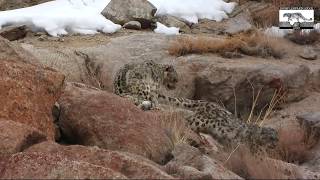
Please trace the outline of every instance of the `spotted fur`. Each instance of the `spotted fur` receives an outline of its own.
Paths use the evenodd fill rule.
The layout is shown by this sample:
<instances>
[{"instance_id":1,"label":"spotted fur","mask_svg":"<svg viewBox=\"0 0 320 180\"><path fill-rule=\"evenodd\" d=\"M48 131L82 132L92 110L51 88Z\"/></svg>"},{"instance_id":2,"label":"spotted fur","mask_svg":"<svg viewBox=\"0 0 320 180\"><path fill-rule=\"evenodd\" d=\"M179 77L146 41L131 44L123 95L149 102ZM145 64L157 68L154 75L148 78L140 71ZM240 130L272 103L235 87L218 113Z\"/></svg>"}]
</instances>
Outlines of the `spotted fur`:
<instances>
[{"instance_id":1,"label":"spotted fur","mask_svg":"<svg viewBox=\"0 0 320 180\"><path fill-rule=\"evenodd\" d=\"M260 127L256 125L246 123L234 117L234 115L224 108L215 103L199 100L192 100L188 99L171 97L161 94L159 91L160 86L166 86L171 88L175 87L178 80L178 76L176 71L171 65L163 65L155 63L152 61L148 61L141 63L133 63L127 64L120 70L115 78L114 84L115 88L115 93L122 96L128 96L135 100L136 104L142 106L142 101L150 101L154 108L160 103L192 111L192 113L186 120L193 131L198 132L206 133L211 135L225 145L236 145L240 143L243 143L249 146L250 150L254 153L266 148L271 149L275 147L278 140L277 132L271 128Z\"/></svg>"}]
</instances>

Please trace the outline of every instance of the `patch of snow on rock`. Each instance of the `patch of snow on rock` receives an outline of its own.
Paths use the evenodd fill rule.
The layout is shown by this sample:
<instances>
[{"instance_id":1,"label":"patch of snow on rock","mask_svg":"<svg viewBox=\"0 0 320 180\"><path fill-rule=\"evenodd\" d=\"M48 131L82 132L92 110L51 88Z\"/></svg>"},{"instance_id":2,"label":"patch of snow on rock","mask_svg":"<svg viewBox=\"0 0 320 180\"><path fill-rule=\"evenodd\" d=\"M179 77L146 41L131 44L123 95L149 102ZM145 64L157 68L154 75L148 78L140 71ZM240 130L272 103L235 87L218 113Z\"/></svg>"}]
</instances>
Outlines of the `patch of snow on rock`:
<instances>
[{"instance_id":1,"label":"patch of snow on rock","mask_svg":"<svg viewBox=\"0 0 320 180\"><path fill-rule=\"evenodd\" d=\"M228 18L227 13L231 13L236 5L236 3L227 3L222 0L149 0L157 9L157 15L170 15L182 18L192 23L198 23L198 20L206 18L207 19L218 21Z\"/></svg>"},{"instance_id":2,"label":"patch of snow on rock","mask_svg":"<svg viewBox=\"0 0 320 180\"><path fill-rule=\"evenodd\" d=\"M122 27L119 25L115 24L100 14L104 7L108 4L110 0L56 0L30 7L13 10L5 11L0 11L0 28L7 25L27 25L35 31L46 31L49 35L54 36L64 35L70 32L74 33L87 34L95 34L99 31L106 33L114 33Z\"/></svg>"},{"instance_id":3,"label":"patch of snow on rock","mask_svg":"<svg viewBox=\"0 0 320 180\"><path fill-rule=\"evenodd\" d=\"M175 27L168 27L158 22L155 24L157 24L157 28L153 31L156 33L164 34L169 35L178 35L179 33L179 28Z\"/></svg>"}]
</instances>

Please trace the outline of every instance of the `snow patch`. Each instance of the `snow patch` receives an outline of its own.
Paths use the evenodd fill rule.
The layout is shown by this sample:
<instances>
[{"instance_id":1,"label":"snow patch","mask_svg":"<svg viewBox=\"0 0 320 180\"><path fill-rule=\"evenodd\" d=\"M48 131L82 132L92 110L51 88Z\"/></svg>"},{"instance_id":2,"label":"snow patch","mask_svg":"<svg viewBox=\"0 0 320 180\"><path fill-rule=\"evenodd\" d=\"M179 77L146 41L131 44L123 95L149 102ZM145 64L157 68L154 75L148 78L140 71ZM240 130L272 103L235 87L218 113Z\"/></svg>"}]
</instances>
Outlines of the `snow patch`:
<instances>
[{"instance_id":1,"label":"snow patch","mask_svg":"<svg viewBox=\"0 0 320 180\"><path fill-rule=\"evenodd\" d=\"M115 24L100 14L103 9L111 0L56 0L30 7L13 10L5 11L0 11L0 29L4 26L13 24L16 25L26 25L35 31L46 31L49 35L54 36L65 35L69 33L91 34L95 34L99 31L106 33L113 33L120 29L122 26Z\"/></svg>"},{"instance_id":2,"label":"snow patch","mask_svg":"<svg viewBox=\"0 0 320 180\"><path fill-rule=\"evenodd\" d=\"M157 27L154 31L156 33L164 34L169 35L179 35L179 28L175 27L168 27L158 22L156 23Z\"/></svg>"},{"instance_id":3,"label":"snow patch","mask_svg":"<svg viewBox=\"0 0 320 180\"><path fill-rule=\"evenodd\" d=\"M227 3L222 0L149 0L157 9L156 15L170 15L182 18L192 23L198 23L198 20L206 18L207 19L218 21L228 18L227 13L231 13L236 5L236 3Z\"/></svg>"}]
</instances>

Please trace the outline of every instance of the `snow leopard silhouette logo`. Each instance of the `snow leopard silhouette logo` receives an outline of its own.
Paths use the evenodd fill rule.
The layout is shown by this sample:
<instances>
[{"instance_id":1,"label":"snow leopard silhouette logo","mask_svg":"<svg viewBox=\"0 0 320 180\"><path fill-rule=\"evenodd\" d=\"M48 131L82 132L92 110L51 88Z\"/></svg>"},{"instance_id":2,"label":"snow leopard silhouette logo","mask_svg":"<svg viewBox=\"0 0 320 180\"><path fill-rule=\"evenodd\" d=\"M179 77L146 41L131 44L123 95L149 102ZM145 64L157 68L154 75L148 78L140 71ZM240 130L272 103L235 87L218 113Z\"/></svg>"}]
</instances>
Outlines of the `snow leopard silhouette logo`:
<instances>
[{"instance_id":1,"label":"snow leopard silhouette logo","mask_svg":"<svg viewBox=\"0 0 320 180\"><path fill-rule=\"evenodd\" d=\"M288 22L292 25L296 22L299 22L300 24L300 19L304 21L312 21L313 19L314 18L309 18L309 19L305 17L300 13L299 12L297 13L285 13L284 12L283 17L287 17L288 18Z\"/></svg>"}]
</instances>

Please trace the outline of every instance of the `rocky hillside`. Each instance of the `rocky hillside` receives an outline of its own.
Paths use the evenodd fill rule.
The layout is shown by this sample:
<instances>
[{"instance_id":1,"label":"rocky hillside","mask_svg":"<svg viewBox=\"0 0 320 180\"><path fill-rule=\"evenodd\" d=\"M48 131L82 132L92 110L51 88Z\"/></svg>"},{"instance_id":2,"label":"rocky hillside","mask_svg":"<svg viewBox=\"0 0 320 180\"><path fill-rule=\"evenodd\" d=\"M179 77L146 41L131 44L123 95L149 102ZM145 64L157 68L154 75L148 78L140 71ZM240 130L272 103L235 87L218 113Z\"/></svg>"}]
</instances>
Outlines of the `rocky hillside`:
<instances>
[{"instance_id":1,"label":"rocky hillside","mask_svg":"<svg viewBox=\"0 0 320 180\"><path fill-rule=\"evenodd\" d=\"M58 37L53 37L41 32L33 32L25 26L9 26L0 30L0 127L0 179L135 179L238 179L255 178L268 179L272 178L283 179L320 179L320 33L315 31L308 34L292 33L282 37L272 37L263 33L273 20L266 18L262 21L256 13L271 13L276 5L266 1L241 1L229 18L219 22L203 19L197 24L189 23L182 19L172 16L154 17L156 9L145 1L129 0L130 6L125 6L119 1L113 0L102 14L124 26L121 30L113 34L80 35L76 34ZM206 134L198 134L189 129L184 120L184 110L166 107L162 110L142 111L130 101L113 94L113 79L117 71L124 65L131 62L141 62L147 60L152 60L158 63L172 64L178 70L179 80L175 90L160 90L165 94L172 96L214 102L222 106L247 123L253 123L266 127L271 127L277 130L280 139L272 153L253 155L245 145L240 144L231 149L221 145L218 140ZM0 10L12 9L34 5L44 1L15 0L7 1L0 1ZM165 25L179 27L181 35L171 36L154 33L155 22L161 22ZM139 7L140 11L133 11L133 7ZM268 8L269 12L261 11Z\"/></svg>"}]
</instances>

